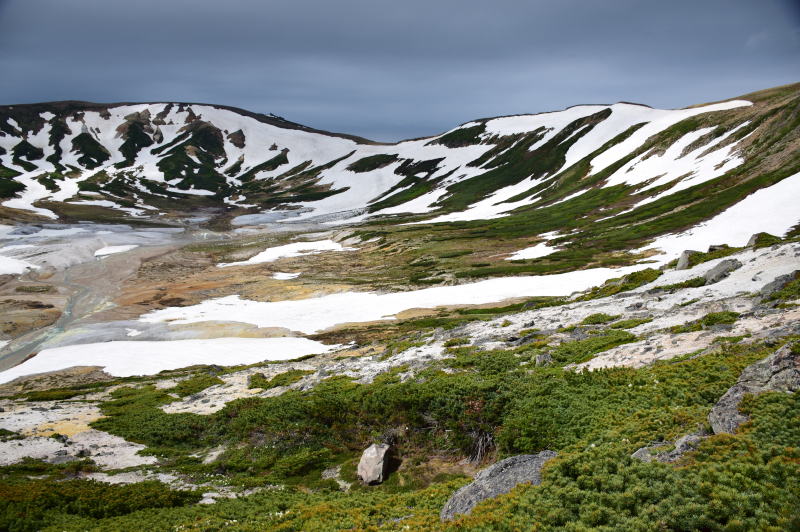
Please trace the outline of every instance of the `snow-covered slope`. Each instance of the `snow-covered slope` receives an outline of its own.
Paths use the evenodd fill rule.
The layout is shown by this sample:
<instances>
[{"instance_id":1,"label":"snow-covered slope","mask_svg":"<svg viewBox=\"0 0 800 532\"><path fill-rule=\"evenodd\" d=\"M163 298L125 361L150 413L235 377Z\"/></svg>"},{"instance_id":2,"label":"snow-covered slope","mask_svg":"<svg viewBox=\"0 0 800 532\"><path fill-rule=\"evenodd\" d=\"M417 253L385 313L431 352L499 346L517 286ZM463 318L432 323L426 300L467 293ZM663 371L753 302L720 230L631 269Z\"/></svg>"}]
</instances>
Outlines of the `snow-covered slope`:
<instances>
[{"instance_id":1,"label":"snow-covered slope","mask_svg":"<svg viewBox=\"0 0 800 532\"><path fill-rule=\"evenodd\" d=\"M600 206L614 211L628 211L726 176L733 185L775 169L775 160L765 161L765 154L755 148L774 129L775 113L798 105L797 85L779 99L770 93L678 110L663 110L635 104L582 105L555 112L474 120L438 136L386 145L350 136L317 131L276 117L220 106L174 103L122 104L107 105L67 102L0 107L0 196L1 206L50 218L86 219L106 209L131 218L148 218L170 211L190 211L197 207L224 207L239 214L291 209L295 220L322 216L353 220L386 215L414 215L422 223L489 219L588 197L583 195L604 188L624 187L626 200ZM794 144L785 142L778 149L785 151Z\"/></svg>"}]
</instances>

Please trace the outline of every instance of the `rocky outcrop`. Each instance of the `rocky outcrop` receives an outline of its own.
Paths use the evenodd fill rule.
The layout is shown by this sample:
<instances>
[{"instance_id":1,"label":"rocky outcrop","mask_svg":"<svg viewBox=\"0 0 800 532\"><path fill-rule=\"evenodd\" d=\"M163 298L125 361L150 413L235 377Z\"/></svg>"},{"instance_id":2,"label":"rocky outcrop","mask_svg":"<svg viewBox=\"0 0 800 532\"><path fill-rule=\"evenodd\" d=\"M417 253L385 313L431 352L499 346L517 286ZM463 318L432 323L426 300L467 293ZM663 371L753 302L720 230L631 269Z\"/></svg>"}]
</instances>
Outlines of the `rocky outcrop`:
<instances>
[{"instance_id":1,"label":"rocky outcrop","mask_svg":"<svg viewBox=\"0 0 800 532\"><path fill-rule=\"evenodd\" d=\"M363 452L357 468L357 475L361 482L367 485L381 484L385 477L388 467L390 446L386 444L373 444Z\"/></svg>"},{"instance_id":2,"label":"rocky outcrop","mask_svg":"<svg viewBox=\"0 0 800 532\"><path fill-rule=\"evenodd\" d=\"M676 270L683 270L691 268L690 260L693 255L700 253L699 251L691 250L684 250L681 254L679 258L676 266Z\"/></svg>"},{"instance_id":3,"label":"rocky outcrop","mask_svg":"<svg viewBox=\"0 0 800 532\"><path fill-rule=\"evenodd\" d=\"M780 243L781 239L778 237L769 233L764 232L760 232L755 234L751 236L747 243L745 247L750 248L755 248L767 246Z\"/></svg>"},{"instance_id":4,"label":"rocky outcrop","mask_svg":"<svg viewBox=\"0 0 800 532\"><path fill-rule=\"evenodd\" d=\"M537 485L541 483L541 469L546 462L557 455L552 451L546 450L534 455L519 455L502 460L479 472L475 477L474 481L455 492L447 502L440 513L441 521L450 520L459 514L469 514L476 505L483 501L509 492L516 486L523 483Z\"/></svg>"},{"instance_id":5,"label":"rocky outcrop","mask_svg":"<svg viewBox=\"0 0 800 532\"><path fill-rule=\"evenodd\" d=\"M708 419L715 434L735 432L739 425L747 421L748 417L739 412L739 405L743 397L747 394L758 394L769 391L796 392L800 387L800 344L795 343L785 345L767 358L749 366L743 371L736 384L727 391L714 406L709 414Z\"/></svg>"},{"instance_id":6,"label":"rocky outcrop","mask_svg":"<svg viewBox=\"0 0 800 532\"><path fill-rule=\"evenodd\" d=\"M711 244L708 249L708 253L712 253L712 252L724 250L729 248L729 245L725 244L721 244L715 245Z\"/></svg>"},{"instance_id":7,"label":"rocky outcrop","mask_svg":"<svg viewBox=\"0 0 800 532\"><path fill-rule=\"evenodd\" d=\"M736 259L727 259L722 261L706 272L703 276L707 284L712 284L720 281L728 276L733 271L742 267L742 263Z\"/></svg>"},{"instance_id":8,"label":"rocky outcrop","mask_svg":"<svg viewBox=\"0 0 800 532\"><path fill-rule=\"evenodd\" d=\"M767 298L773 294L781 290L789 283L796 279L800 278L800 270L795 270L794 272L777 277L772 281L763 286L759 291L760 296L763 298Z\"/></svg>"},{"instance_id":9,"label":"rocky outcrop","mask_svg":"<svg viewBox=\"0 0 800 532\"><path fill-rule=\"evenodd\" d=\"M697 448L702 440L708 436L702 432L695 433L686 435L678 439L673 445L669 443L661 443L643 447L634 452L630 457L646 462L651 462L655 461L663 463L671 463L680 459L684 454Z\"/></svg>"}]
</instances>

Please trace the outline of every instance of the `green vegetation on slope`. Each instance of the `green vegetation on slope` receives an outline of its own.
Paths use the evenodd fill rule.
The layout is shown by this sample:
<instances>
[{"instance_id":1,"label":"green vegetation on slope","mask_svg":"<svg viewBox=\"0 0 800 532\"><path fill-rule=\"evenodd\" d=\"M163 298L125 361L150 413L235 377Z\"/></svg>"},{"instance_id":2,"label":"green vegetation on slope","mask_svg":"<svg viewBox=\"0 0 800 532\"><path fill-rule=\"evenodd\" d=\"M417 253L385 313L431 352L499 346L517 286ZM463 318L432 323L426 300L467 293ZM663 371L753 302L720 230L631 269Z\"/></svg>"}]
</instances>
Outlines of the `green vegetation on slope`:
<instances>
[{"instance_id":1,"label":"green vegetation on slope","mask_svg":"<svg viewBox=\"0 0 800 532\"><path fill-rule=\"evenodd\" d=\"M182 506L192 498L166 500L154 486L154 496L138 496L142 509L105 510L107 500L119 496L114 489L100 499L92 484L79 482L68 486L91 504L70 507L59 491L35 526L52 525L60 530L125 529L133 528L203 530L225 527L234 530L287 530L398 529L406 526L415 530L466 529L507 530L531 528L553 530L598 528L611 530L694 529L720 530L791 529L800 525L800 486L794 481L800 473L800 452L796 446L800 424L800 395L773 393L746 400L741 408L753 417L736 435L712 436L678 465L639 462L629 457L634 450L653 441L669 441L705 426L709 409L735 381L743 368L777 349L754 345L721 345L718 352L693 359L661 363L640 370L612 369L577 374L557 368L532 368L524 351L482 353L462 347L449 363L455 374L433 369L406 383L389 374L366 386L336 377L305 393L292 392L273 398L237 400L213 416L191 416L203 421L190 435L179 428L190 418L174 414L140 414L158 403L156 389L120 390L106 412L112 416L97 423L105 429L155 446L172 457L172 465L194 475L211 468L249 486L282 480L290 486L206 507ZM464 480L439 474L420 483L425 457L438 453L469 453L474 438L489 436L500 456L553 448L560 456L547 466L541 487L520 486L509 494L479 505L471 516L442 525L437 511ZM341 476L350 478L360 448L391 430L404 465L382 486L366 488L356 484L348 493L318 479L320 470L335 463L346 463ZM7 503L6 516L19 516L26 484L34 494L42 480L23 480L10 468L3 468L2 487L17 498ZM237 444L209 467L187 458L192 451L223 441Z\"/></svg>"}]
</instances>

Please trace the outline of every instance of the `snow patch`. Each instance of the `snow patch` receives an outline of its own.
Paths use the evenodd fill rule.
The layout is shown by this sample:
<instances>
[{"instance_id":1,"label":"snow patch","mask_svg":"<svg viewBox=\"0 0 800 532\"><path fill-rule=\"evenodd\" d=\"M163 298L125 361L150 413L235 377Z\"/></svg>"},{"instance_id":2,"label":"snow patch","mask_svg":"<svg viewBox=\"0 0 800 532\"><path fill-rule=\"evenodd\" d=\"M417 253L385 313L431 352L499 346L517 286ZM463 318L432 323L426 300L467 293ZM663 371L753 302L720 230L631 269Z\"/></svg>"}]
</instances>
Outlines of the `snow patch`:
<instances>
[{"instance_id":1,"label":"snow patch","mask_svg":"<svg viewBox=\"0 0 800 532\"><path fill-rule=\"evenodd\" d=\"M553 253L558 250L544 243L539 243L531 247L525 248L516 252L504 260L510 260L533 259L543 257Z\"/></svg>"},{"instance_id":2,"label":"snow patch","mask_svg":"<svg viewBox=\"0 0 800 532\"><path fill-rule=\"evenodd\" d=\"M273 280L274 279L279 280L288 280L293 279L298 277L302 274L300 273L291 273L281 272L277 272L272 275Z\"/></svg>"},{"instance_id":3,"label":"snow patch","mask_svg":"<svg viewBox=\"0 0 800 532\"><path fill-rule=\"evenodd\" d=\"M511 298L535 296L563 296L595 286L611 278L621 276L641 268L639 265L616 269L600 268L583 270L551 275L496 278L474 283L452 286L437 287L414 291L380 294L369 292L346 292L308 299L272 302L261 302L242 299L237 295L208 300L196 305L161 309L141 316L140 321L147 323L170 322L176 324L216 321L250 323L259 327L281 327L310 334L323 330L338 324L392 319L402 311L415 308L433 308L445 305L472 305L496 302Z\"/></svg>"},{"instance_id":4,"label":"snow patch","mask_svg":"<svg viewBox=\"0 0 800 532\"><path fill-rule=\"evenodd\" d=\"M661 249L662 255L655 257L660 263L669 262L684 250L691 249L702 250L713 244L726 244L734 246L744 246L754 233L765 232L781 237L791 228L800 222L800 209L797 202L800 197L800 173L796 173L769 187L758 190L711 219L696 226L686 232L661 236L646 248Z\"/></svg>"},{"instance_id":5,"label":"snow patch","mask_svg":"<svg viewBox=\"0 0 800 532\"><path fill-rule=\"evenodd\" d=\"M238 266L273 262L281 258L296 257L330 251L351 251L356 248L343 247L340 243L329 240L323 240L312 242L300 242L269 248L244 261L228 263L219 263L218 267Z\"/></svg>"},{"instance_id":6,"label":"snow patch","mask_svg":"<svg viewBox=\"0 0 800 532\"><path fill-rule=\"evenodd\" d=\"M64 369L76 366L101 366L109 374L120 377L157 374L161 371L201 364L213 364L226 365L249 364L270 360L288 360L306 355L323 353L335 349L338 345L327 345L304 338L288 338L228 338L163 341L115 341L100 343L73 345L43 350L37 355L10 369L0 373L0 383L8 382L21 376Z\"/></svg>"},{"instance_id":7,"label":"snow patch","mask_svg":"<svg viewBox=\"0 0 800 532\"><path fill-rule=\"evenodd\" d=\"M127 252L140 246L137 245L119 245L115 246L108 246L101 248L94 252L94 257L100 257L120 253Z\"/></svg>"}]
</instances>

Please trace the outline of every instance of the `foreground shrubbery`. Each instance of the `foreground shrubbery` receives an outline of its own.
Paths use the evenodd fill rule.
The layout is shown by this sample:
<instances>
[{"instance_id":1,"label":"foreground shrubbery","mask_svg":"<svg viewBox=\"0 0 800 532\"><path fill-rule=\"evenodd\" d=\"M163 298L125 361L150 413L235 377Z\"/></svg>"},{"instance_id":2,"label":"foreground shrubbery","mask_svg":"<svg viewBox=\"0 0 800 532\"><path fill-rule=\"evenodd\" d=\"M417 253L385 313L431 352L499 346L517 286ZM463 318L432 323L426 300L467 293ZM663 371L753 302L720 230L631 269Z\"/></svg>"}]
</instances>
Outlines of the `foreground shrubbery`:
<instances>
[{"instance_id":1,"label":"foreground shrubbery","mask_svg":"<svg viewBox=\"0 0 800 532\"><path fill-rule=\"evenodd\" d=\"M127 530L131 529L244 530L441 529L437 512L455 489L467 480L439 476L422 483L413 476L432 454L458 456L474 454L476 441L492 441L499 456L553 449L560 454L547 468L541 488L519 487L508 495L480 505L473 514L447 526L454 529L495 530L529 529L535 522L540 530L786 530L800 526L797 509L800 505L800 396L773 393L746 400L741 407L753 417L737 435L713 436L681 464L640 463L629 456L637 448L655 441L671 440L706 425L707 412L747 365L768 355L776 347L721 345L719 352L694 359L665 362L641 370L615 369L576 374L559 368L535 368L530 363L533 353L524 350L481 352L468 347L453 348L454 358L446 362L456 373L430 369L416 379L401 383L395 374L384 375L371 385L358 385L344 378L332 378L306 393L292 391L275 398L252 398L235 401L211 416L165 414L156 407L172 398L155 388L119 389L104 411L111 416L97 423L101 428L147 444L166 458L170 467L192 474L215 472L244 485L285 484L287 489L265 491L241 500L221 501L210 507L179 506L192 499L167 501L155 495L140 504L100 513L100 503L79 508L60 503L37 519L60 530L86 529ZM392 433L405 464L383 486L339 492L332 482L319 479L322 468L344 463L343 477L352 480L354 463L363 446ZM216 462L206 466L188 454L221 443L235 444Z\"/></svg>"},{"instance_id":2,"label":"foreground shrubbery","mask_svg":"<svg viewBox=\"0 0 800 532\"><path fill-rule=\"evenodd\" d=\"M454 349L455 358L446 362L455 372L428 369L415 379L401 383L395 374L384 375L370 385L358 385L343 377L327 379L308 392L290 391L276 397L238 399L213 415L166 414L157 407L172 400L166 393L150 387L118 390L103 411L110 416L95 423L96 427L147 445L155 453L178 458L210 446L240 442L212 466L196 466L196 471L224 471L279 482L311 472L315 474L335 457L352 455L384 434L402 428L401 446L414 453L445 452L473 456L478 442L485 446L487 437L503 455L545 449L575 449L599 441L617 441L626 437L632 446L678 435L704 423L707 410L734 382L743 368L769 351L748 346L725 345L721 353L679 363L667 363L640 370L616 369L576 373L557 368L535 368L529 363L536 350L482 352L466 346ZM615 330L561 346L553 353L555 358L576 362L593 352L633 339L626 331ZM312 460L311 469L286 465Z\"/></svg>"},{"instance_id":3,"label":"foreground shrubbery","mask_svg":"<svg viewBox=\"0 0 800 532\"><path fill-rule=\"evenodd\" d=\"M33 531L58 521L64 516L75 516L98 519L123 515L146 508L166 508L180 506L199 501L199 494L185 491L174 491L159 482L149 481L126 486L112 485L90 480L70 480L57 482L42 480L1 480L0 485L0 529L12 531Z\"/></svg>"}]
</instances>

